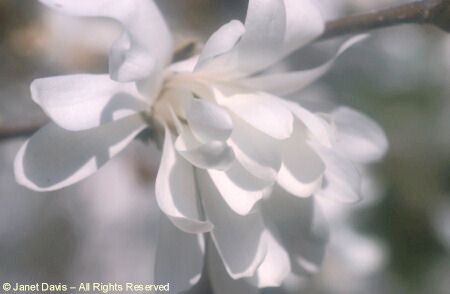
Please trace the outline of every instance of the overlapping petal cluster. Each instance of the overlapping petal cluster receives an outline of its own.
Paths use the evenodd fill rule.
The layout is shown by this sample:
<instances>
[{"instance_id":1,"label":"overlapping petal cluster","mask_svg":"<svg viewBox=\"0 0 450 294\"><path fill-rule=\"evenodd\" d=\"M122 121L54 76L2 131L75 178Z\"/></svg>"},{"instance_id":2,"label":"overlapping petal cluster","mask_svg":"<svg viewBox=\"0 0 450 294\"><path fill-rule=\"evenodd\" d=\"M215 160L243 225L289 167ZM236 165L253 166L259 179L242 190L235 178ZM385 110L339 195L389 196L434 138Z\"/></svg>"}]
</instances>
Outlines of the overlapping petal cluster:
<instances>
[{"instance_id":1,"label":"overlapping petal cluster","mask_svg":"<svg viewBox=\"0 0 450 294\"><path fill-rule=\"evenodd\" d=\"M107 17L119 22L124 28L123 34L112 46L109 58L109 74L101 75L86 74L37 79L31 85L32 97L52 120L26 142L17 155L15 169L18 182L37 191L55 190L77 182L92 174L123 149L150 123L163 138L161 162L156 181L156 195L158 204L163 213L155 271L156 282L171 282L171 289L176 293L187 290L201 278L204 266L217 293L235 293L236 288L243 293L253 293L257 288L279 286L290 274L301 275L316 271L321 261L328 236L327 228L313 197L332 198L350 202L359 199L359 173L352 162L367 162L380 158L388 146L383 132L373 121L353 110L344 107L327 114L311 112L296 103L279 97L298 91L313 82L328 70L338 55L361 38L354 38L347 42L328 63L311 70L268 74L265 70L320 35L324 28L323 20L313 4L305 0L250 0L245 24L235 20L223 26L208 39L200 55L170 65L173 52L172 38L164 20L152 0L40 0L45 4L63 12L79 16Z\"/></svg>"}]
</instances>

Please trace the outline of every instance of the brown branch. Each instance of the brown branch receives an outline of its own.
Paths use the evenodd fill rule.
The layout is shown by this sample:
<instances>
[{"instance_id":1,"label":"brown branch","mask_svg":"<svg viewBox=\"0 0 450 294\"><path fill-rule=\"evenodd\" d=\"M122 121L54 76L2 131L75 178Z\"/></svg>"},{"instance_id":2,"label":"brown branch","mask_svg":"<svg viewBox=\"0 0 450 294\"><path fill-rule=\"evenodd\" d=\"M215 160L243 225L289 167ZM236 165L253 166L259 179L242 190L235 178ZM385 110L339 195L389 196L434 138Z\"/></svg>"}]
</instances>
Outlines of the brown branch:
<instances>
[{"instance_id":1,"label":"brown branch","mask_svg":"<svg viewBox=\"0 0 450 294\"><path fill-rule=\"evenodd\" d=\"M10 127L0 127L0 141L5 140L16 138L25 137L27 137L31 135L44 124L42 123L35 123L37 124L32 124L24 126Z\"/></svg>"},{"instance_id":2,"label":"brown branch","mask_svg":"<svg viewBox=\"0 0 450 294\"><path fill-rule=\"evenodd\" d=\"M318 40L318 41L342 36L352 34L364 33L372 30L404 24L426 24L433 25L447 32L450 32L450 0L424 0L394 7L370 13L346 17L326 23L326 30ZM3 140L28 136L40 128L40 124L21 127L5 128L7 127L0 128L0 141ZM196 45L190 43L175 52L175 60L179 59L187 54L195 50Z\"/></svg>"},{"instance_id":3,"label":"brown branch","mask_svg":"<svg viewBox=\"0 0 450 294\"><path fill-rule=\"evenodd\" d=\"M317 40L323 40L350 34L354 34L365 33L372 30L404 24L426 24L433 25L447 32L450 32L450 0L425 0L401 5L375 12L347 17L340 19L328 22L324 34Z\"/></svg>"}]
</instances>

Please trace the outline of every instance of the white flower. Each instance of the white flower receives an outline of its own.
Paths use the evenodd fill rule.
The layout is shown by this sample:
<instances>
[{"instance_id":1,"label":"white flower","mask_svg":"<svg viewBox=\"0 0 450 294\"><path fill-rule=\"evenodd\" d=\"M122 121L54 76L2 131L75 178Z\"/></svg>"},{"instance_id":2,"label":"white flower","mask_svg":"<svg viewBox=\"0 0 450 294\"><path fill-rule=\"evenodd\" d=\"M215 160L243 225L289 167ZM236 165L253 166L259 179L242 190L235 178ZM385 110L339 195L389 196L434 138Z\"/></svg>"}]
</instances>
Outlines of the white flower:
<instances>
[{"instance_id":1,"label":"white flower","mask_svg":"<svg viewBox=\"0 0 450 294\"><path fill-rule=\"evenodd\" d=\"M264 75L264 70L297 49L307 44L322 33L324 24L316 8L308 0L250 0L245 24L235 20L223 26L210 37L199 56L170 65L172 42L168 28L153 1L147 0L41 0L46 4L60 11L80 16L108 17L120 22L125 30L112 47L109 59L109 75L77 75L38 79L31 84L32 97L53 121L36 133L20 150L16 158L15 171L18 183L38 191L56 190L77 182L92 174L124 148L150 123L160 134L164 133L163 153L156 181L156 199L163 214L155 265L155 283L170 283L173 294L187 290L201 278L206 251L207 272L216 293L249 293L258 287L278 287L290 273L301 275L317 271L327 238L327 228L312 195L334 198L349 202L358 200L359 175L351 160L366 161L380 158L387 147L386 139L378 126L361 114L346 108L341 108L330 114L315 114L295 103L284 100L278 96L295 92L311 83L327 71L337 56L360 38L352 39L344 45L330 62L312 70Z\"/></svg>"}]
</instances>

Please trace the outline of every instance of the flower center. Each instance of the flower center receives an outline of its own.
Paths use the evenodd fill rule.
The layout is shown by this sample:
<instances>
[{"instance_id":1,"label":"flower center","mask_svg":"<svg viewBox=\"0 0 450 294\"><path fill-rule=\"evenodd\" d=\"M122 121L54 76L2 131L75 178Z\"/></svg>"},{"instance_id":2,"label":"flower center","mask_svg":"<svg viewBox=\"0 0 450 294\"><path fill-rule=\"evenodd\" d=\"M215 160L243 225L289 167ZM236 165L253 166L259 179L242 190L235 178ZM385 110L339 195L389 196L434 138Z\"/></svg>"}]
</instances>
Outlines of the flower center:
<instances>
[{"instance_id":1,"label":"flower center","mask_svg":"<svg viewBox=\"0 0 450 294\"><path fill-rule=\"evenodd\" d=\"M174 118L182 121L186 121L186 114L190 105L191 100L195 97L199 97L195 88L199 87L199 82L195 74L189 73L175 73L170 71L166 72L164 81L158 96L155 101L150 112L151 117L160 123L169 125L171 127L175 127Z\"/></svg>"}]
</instances>

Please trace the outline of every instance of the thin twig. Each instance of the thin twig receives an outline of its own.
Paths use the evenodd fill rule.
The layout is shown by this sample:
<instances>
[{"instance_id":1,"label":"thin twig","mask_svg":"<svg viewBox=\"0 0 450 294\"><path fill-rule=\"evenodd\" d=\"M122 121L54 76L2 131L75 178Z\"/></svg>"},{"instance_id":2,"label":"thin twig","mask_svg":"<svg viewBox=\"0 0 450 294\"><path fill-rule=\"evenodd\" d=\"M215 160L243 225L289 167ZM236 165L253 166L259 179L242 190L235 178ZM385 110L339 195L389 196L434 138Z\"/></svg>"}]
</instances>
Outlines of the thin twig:
<instances>
[{"instance_id":1,"label":"thin twig","mask_svg":"<svg viewBox=\"0 0 450 294\"><path fill-rule=\"evenodd\" d=\"M0 127L0 141L5 140L16 138L25 137L27 137L31 135L44 124L42 123L38 123L40 124L32 124L24 126L10 127Z\"/></svg>"},{"instance_id":2,"label":"thin twig","mask_svg":"<svg viewBox=\"0 0 450 294\"><path fill-rule=\"evenodd\" d=\"M376 29L395 26L405 24L426 24L433 25L447 32L450 32L450 0L425 0L414 2L370 13L351 16L328 22L325 31L317 41L329 39L346 35L364 33ZM24 127L0 128L0 141L20 137L28 136L40 128L40 124L30 125ZM179 50L175 54L176 60L192 51L196 48L195 44L190 43Z\"/></svg>"},{"instance_id":3,"label":"thin twig","mask_svg":"<svg viewBox=\"0 0 450 294\"><path fill-rule=\"evenodd\" d=\"M405 4L371 13L345 17L344 18L328 22L325 31L318 40L324 40L351 34L365 33L372 30L377 29L405 24L426 24L433 25L447 32L450 32L450 0L424 0L421 1Z\"/></svg>"}]
</instances>

